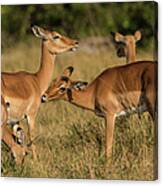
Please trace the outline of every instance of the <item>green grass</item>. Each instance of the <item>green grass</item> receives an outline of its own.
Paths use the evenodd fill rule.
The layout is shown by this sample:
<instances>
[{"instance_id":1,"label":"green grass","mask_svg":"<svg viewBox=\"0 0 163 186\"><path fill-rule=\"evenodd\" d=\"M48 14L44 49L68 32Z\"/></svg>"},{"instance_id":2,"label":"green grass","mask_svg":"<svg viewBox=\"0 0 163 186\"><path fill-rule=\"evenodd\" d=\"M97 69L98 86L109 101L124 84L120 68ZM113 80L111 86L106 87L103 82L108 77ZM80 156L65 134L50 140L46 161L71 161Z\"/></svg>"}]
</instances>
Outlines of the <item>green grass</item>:
<instances>
[{"instance_id":1,"label":"green grass","mask_svg":"<svg viewBox=\"0 0 163 186\"><path fill-rule=\"evenodd\" d=\"M29 177L71 178L104 179L123 179L146 180L151 180L155 179L154 174L155 159L154 154L155 141L154 130L154 124L147 113L142 114L141 121L136 114L126 117L117 118L114 136L113 151L112 158L106 161L104 156L105 138L105 127L104 120L98 117L93 113L89 111L83 110L63 101L42 104L37 115L35 127L35 134L39 136L36 145L38 157L38 161L33 161L31 154L27 156L23 165L19 167L13 163L10 152L6 146L2 143L2 176ZM66 53L58 56L54 72L54 78L62 72L64 68L70 65L74 66L75 71L71 78L91 81L106 68L122 64L125 64L125 58L120 59L116 57L114 48L100 49L93 53L82 50L82 45L76 53ZM25 70L35 72L39 66L40 50L39 42L36 38L32 43L21 43L11 47L10 49L4 49L2 56L2 71L12 71ZM144 52L139 49L137 59L154 59L151 50ZM23 123L25 131L27 126Z\"/></svg>"}]
</instances>

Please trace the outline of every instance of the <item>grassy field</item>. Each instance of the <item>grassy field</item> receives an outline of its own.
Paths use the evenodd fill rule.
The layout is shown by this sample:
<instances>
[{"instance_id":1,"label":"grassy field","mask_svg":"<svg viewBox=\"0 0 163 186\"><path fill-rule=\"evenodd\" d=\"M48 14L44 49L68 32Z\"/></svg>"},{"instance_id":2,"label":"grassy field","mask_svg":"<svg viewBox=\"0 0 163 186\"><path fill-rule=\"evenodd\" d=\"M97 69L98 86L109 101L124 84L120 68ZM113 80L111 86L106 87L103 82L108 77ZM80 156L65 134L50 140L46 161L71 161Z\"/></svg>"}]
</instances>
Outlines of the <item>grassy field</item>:
<instances>
[{"instance_id":1,"label":"grassy field","mask_svg":"<svg viewBox=\"0 0 163 186\"><path fill-rule=\"evenodd\" d=\"M37 115L35 127L35 134L39 136L36 142L38 161L33 161L30 153L26 158L23 166L18 166L14 164L8 149L3 143L2 146L2 176L29 177L69 178L104 179L123 179L146 180L154 180L154 167L155 163L154 150L155 142L154 129L154 125L147 112L141 116L141 121L135 114L128 117L117 118L114 136L113 153L112 158L106 162L104 157L105 135L105 129L104 120L98 117L93 113L89 111L83 110L63 101L42 104ZM74 66L75 70L72 79L77 79L91 81L106 68L122 64L125 64L125 59L116 57L115 51L113 47L103 48L99 47L96 51L89 50L83 45L74 53L69 52L58 56L54 72L53 78L60 74L67 66ZM38 69L40 56L40 45L38 40L34 39L33 43L17 44L8 49L3 49L2 60L2 71L12 71L24 70L34 72ZM147 51L138 50L138 54L137 59L146 59L153 60L152 48ZM21 123L25 130L27 129L26 123Z\"/></svg>"}]
</instances>

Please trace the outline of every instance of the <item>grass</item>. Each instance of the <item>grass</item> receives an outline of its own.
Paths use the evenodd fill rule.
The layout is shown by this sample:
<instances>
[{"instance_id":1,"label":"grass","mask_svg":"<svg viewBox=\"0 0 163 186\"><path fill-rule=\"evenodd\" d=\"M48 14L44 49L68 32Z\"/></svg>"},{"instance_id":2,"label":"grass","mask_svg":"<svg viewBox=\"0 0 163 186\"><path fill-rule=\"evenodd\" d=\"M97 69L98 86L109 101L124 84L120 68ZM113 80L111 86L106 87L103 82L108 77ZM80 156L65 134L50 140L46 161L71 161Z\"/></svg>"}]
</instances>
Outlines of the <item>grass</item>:
<instances>
[{"instance_id":1,"label":"grass","mask_svg":"<svg viewBox=\"0 0 163 186\"><path fill-rule=\"evenodd\" d=\"M135 114L128 117L117 118L114 136L113 153L112 158L106 161L104 156L105 138L105 129L104 120L98 117L93 113L89 111L83 110L63 101L42 104L37 115L35 127L35 134L39 136L36 144L38 157L38 161L33 161L30 153L26 158L23 166L18 166L14 164L8 149L3 143L2 146L2 176L29 177L63 178L110 179L152 180L155 179L155 161L154 151L156 143L154 132L154 124L147 113L141 114L141 121ZM125 59L116 57L114 48L111 47L103 49L99 48L95 52L84 49L82 45L76 53L66 53L58 56L53 78L58 75L69 65L74 66L75 70L72 78L91 81L106 68L122 64L125 64ZM23 70L35 72L39 66L40 50L39 40L35 39L32 43L22 43L16 44L9 49L3 49L2 60L2 71L16 71ZM153 59L152 49L145 52L138 50L138 54L137 59ZM27 126L24 122L22 125L26 131Z\"/></svg>"}]
</instances>

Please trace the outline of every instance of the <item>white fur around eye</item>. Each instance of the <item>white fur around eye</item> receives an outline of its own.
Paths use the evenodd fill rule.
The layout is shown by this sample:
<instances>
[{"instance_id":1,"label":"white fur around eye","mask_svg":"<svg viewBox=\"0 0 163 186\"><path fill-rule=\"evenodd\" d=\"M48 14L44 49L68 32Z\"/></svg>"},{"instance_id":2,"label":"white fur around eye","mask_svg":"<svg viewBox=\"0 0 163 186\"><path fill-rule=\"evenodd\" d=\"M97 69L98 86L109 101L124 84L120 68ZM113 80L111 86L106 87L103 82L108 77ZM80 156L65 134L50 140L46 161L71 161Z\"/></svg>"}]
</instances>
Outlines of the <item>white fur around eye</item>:
<instances>
[{"instance_id":1,"label":"white fur around eye","mask_svg":"<svg viewBox=\"0 0 163 186\"><path fill-rule=\"evenodd\" d=\"M58 88L65 88L65 85L63 84Z\"/></svg>"}]
</instances>

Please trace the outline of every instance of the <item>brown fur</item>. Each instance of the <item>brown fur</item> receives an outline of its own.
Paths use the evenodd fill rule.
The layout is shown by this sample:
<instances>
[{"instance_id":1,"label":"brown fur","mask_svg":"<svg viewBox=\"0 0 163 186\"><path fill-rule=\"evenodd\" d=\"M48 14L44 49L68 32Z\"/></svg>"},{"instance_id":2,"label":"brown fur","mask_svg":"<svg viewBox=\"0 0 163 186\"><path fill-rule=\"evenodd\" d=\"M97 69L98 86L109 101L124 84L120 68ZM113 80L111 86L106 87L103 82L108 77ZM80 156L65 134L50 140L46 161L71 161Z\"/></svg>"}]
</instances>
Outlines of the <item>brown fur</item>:
<instances>
[{"instance_id":1,"label":"brown fur","mask_svg":"<svg viewBox=\"0 0 163 186\"><path fill-rule=\"evenodd\" d=\"M27 118L29 126L29 130L28 135L31 142L33 138L33 132L36 114L40 104L40 97L48 87L50 81L52 76L56 55L63 52L77 48L78 42L64 36L63 36L56 32L52 32L48 31L36 26L32 28L36 37L42 38L42 49L41 64L39 70L35 73L22 72L10 73L2 72L2 94L4 98L5 102L10 102L10 118L18 121L24 118ZM33 153L35 159L36 157L35 148L33 144ZM54 37L58 37L57 39Z\"/></svg>"},{"instance_id":2,"label":"brown fur","mask_svg":"<svg viewBox=\"0 0 163 186\"><path fill-rule=\"evenodd\" d=\"M133 108L137 108L141 105L145 104L147 108L143 111L148 111L154 120L156 111L157 92L157 62L145 61L141 61L130 64L124 66L120 66L107 69L96 78L95 80L82 90L77 90L74 85L74 82L70 80L70 78L68 82L62 80L62 78L57 78L51 85L45 93L43 98L50 101L51 100L60 99L69 100L66 89L71 90L71 103L83 108L88 109L94 111L98 115L104 117L106 122L106 157L110 156L112 151L113 135L114 129L115 119L118 115L124 111L131 110ZM71 73L67 76L70 77ZM63 86L65 89L63 92ZM60 90L62 86L62 91Z\"/></svg>"}]
</instances>

